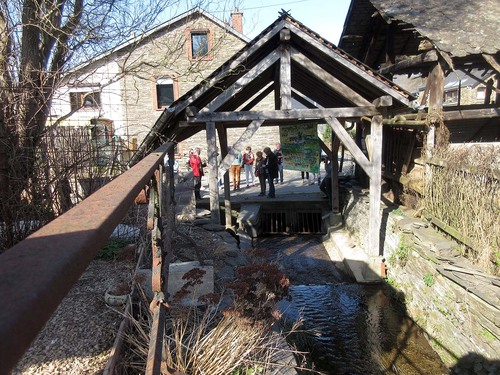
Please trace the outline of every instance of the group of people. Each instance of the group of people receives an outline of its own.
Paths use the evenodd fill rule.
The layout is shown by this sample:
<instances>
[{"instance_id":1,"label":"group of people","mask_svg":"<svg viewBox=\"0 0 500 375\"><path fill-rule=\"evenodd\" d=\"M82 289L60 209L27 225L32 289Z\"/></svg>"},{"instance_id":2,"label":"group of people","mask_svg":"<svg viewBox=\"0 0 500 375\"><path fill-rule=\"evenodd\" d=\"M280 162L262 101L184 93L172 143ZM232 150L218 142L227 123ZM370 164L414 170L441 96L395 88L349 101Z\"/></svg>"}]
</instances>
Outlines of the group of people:
<instances>
[{"instance_id":1,"label":"group of people","mask_svg":"<svg viewBox=\"0 0 500 375\"><path fill-rule=\"evenodd\" d=\"M262 151L258 151L254 154L251 147L247 146L244 154L238 153L230 167L233 185L233 190L240 190L241 174L241 169L244 168L247 187L255 186L254 176L258 178L260 187L260 191L259 196L265 196L268 188L268 198L275 198L275 183L283 183L283 154L279 142L273 152L270 147L265 147ZM189 153L189 165L193 172L194 188L196 200L201 199L200 188L201 190L201 180L204 174L203 169L206 165L206 161L202 160L200 156L202 150L198 147ZM326 174L325 178L321 181L320 190L324 192L331 203L331 163L327 157L325 160L325 170Z\"/></svg>"},{"instance_id":2,"label":"group of people","mask_svg":"<svg viewBox=\"0 0 500 375\"><path fill-rule=\"evenodd\" d=\"M240 184L241 168L244 168L247 188L251 186L255 186L254 176L258 178L260 187L260 192L259 196L266 196L266 185L269 184L268 197L275 198L275 188L274 183L279 181L283 182L283 163L282 165L283 156L279 142L273 152L269 147L265 147L262 151L258 151L254 154L251 147L247 145L245 152L237 155L231 166L231 173L233 184L233 190L240 190Z\"/></svg>"},{"instance_id":3,"label":"group of people","mask_svg":"<svg viewBox=\"0 0 500 375\"><path fill-rule=\"evenodd\" d=\"M266 196L266 185L269 184L268 197L275 198L275 188L274 183L279 181L283 183L283 155L279 142L273 152L269 147L265 147L262 151L258 151L254 154L251 147L247 146L244 154L238 153L230 167L233 186L233 190L240 190L241 178L241 170L244 169L245 173L247 187L255 186L255 176L259 181L261 191L259 196ZM192 170L193 175L195 198L201 200L201 181L204 174L203 169L206 165L206 161L203 161L200 156L202 150L198 147L189 152L189 166Z\"/></svg>"}]
</instances>

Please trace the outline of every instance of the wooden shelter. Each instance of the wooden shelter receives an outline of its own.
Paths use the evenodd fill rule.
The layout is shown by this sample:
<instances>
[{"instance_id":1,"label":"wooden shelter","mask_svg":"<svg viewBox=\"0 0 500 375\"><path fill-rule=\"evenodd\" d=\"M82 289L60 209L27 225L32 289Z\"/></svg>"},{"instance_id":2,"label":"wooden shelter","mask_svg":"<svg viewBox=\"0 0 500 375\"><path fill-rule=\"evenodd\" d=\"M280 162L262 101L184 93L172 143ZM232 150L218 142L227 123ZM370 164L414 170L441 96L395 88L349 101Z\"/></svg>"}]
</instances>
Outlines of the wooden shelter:
<instances>
[{"instance_id":1,"label":"wooden shelter","mask_svg":"<svg viewBox=\"0 0 500 375\"><path fill-rule=\"evenodd\" d=\"M225 176L225 197L226 215L230 215L230 195L228 169L236 154L240 151L260 126L285 126L314 122L329 124L335 136L331 144L321 146L336 161L338 147L341 142L370 179L370 255L377 256L379 252L382 136L382 122L387 113L407 108L413 98L409 93L345 53L293 18L287 12L282 12L279 18L199 85L172 104L160 117L132 160L132 163L166 141L180 142L202 130L206 130L207 142L211 212L214 221L219 222L219 196L217 186L218 176ZM371 138L370 155L366 156L344 128L344 121L358 121L362 118L368 121ZM227 128L242 128L241 135L226 155L228 147ZM274 93L274 110L254 110L258 103ZM292 109L292 98L300 103L305 109ZM218 149L222 150L222 161L218 163ZM334 171L332 185L336 187L337 177Z\"/></svg>"},{"instance_id":2,"label":"wooden shelter","mask_svg":"<svg viewBox=\"0 0 500 375\"><path fill-rule=\"evenodd\" d=\"M418 110L404 111L384 120L384 134L383 177L390 182L397 194L403 187L424 196L425 179L431 178L424 161L431 157L433 148L437 145L468 143L500 142L500 50L498 2L494 0L454 1L452 6L446 2L435 0L417 2L410 0L401 0L396 3L389 0L352 0L339 43L340 48L387 78L393 80L414 94L421 93L417 105ZM463 77L473 80L484 89L484 99L475 96L466 100L460 98L465 81ZM445 96L447 84L455 79L457 100L446 102Z\"/></svg>"},{"instance_id":3,"label":"wooden shelter","mask_svg":"<svg viewBox=\"0 0 500 375\"><path fill-rule=\"evenodd\" d=\"M498 15L498 2L494 0L455 1L452 6L448 3L436 0L421 2L402 0L397 2L385 0L352 0L339 44L343 50L386 77L392 79L396 76L418 76L423 78L425 89L420 101L421 112L419 119L425 120L428 114L438 111L450 132L450 142L498 142L500 138L500 40L499 36L500 22ZM446 76L455 74L456 70L487 87L483 102L463 104L459 101L454 105L444 105L443 96ZM411 91L418 88L400 84ZM416 117L407 116L408 124ZM497 74L495 79L486 79L493 75ZM484 73L477 74L478 69Z\"/></svg>"}]
</instances>

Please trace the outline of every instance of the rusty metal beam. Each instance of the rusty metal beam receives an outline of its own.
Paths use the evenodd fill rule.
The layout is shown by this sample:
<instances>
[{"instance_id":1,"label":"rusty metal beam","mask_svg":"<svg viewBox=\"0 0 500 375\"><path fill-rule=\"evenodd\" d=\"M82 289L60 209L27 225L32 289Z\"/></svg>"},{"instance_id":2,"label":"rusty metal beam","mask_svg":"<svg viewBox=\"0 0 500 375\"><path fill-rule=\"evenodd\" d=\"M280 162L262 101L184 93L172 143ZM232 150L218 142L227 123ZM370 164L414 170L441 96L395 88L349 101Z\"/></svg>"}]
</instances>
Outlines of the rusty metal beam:
<instances>
[{"instance_id":1,"label":"rusty metal beam","mask_svg":"<svg viewBox=\"0 0 500 375\"><path fill-rule=\"evenodd\" d=\"M0 310L0 374L8 374L28 348L33 340L74 284L79 278L126 214L140 190L146 185L163 160L165 154L174 144L170 142L160 147L128 171L103 187L63 215L57 218L15 246L0 255L0 299L2 306Z\"/></svg>"}]
</instances>

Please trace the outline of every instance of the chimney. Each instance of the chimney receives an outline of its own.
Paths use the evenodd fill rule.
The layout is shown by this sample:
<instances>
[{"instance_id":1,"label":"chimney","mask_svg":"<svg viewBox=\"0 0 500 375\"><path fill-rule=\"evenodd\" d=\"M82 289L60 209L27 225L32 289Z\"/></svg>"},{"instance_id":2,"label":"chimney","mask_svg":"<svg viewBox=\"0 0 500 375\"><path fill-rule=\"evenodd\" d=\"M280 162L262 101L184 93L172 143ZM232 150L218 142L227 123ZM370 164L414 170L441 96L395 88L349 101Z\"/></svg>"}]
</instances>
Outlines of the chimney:
<instances>
[{"instance_id":1,"label":"chimney","mask_svg":"<svg viewBox=\"0 0 500 375\"><path fill-rule=\"evenodd\" d=\"M241 33L243 33L243 23L242 25L243 19L243 13L239 11L240 10L236 7L234 11L231 14L232 24L232 28Z\"/></svg>"}]
</instances>

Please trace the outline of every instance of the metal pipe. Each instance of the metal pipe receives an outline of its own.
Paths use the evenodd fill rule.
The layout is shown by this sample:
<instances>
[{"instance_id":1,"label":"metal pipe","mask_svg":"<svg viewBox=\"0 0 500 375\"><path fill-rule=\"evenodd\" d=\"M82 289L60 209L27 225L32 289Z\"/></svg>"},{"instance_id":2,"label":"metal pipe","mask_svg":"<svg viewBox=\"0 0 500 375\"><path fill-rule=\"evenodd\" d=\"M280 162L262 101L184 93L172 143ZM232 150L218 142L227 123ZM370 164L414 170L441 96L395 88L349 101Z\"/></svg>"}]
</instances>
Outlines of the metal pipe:
<instances>
[{"instance_id":1,"label":"metal pipe","mask_svg":"<svg viewBox=\"0 0 500 375\"><path fill-rule=\"evenodd\" d=\"M0 255L0 300L2 304L0 311L0 375L8 374L19 360L69 291L85 270L125 215L140 191L147 184L154 172L163 161L164 155L174 144L170 142L160 147L132 168L94 193L82 202Z\"/></svg>"}]
</instances>

